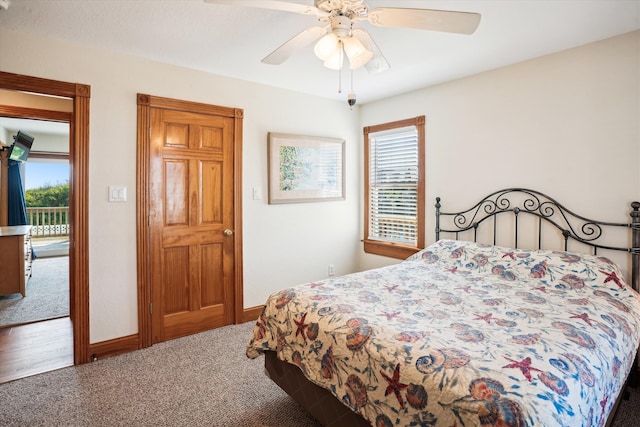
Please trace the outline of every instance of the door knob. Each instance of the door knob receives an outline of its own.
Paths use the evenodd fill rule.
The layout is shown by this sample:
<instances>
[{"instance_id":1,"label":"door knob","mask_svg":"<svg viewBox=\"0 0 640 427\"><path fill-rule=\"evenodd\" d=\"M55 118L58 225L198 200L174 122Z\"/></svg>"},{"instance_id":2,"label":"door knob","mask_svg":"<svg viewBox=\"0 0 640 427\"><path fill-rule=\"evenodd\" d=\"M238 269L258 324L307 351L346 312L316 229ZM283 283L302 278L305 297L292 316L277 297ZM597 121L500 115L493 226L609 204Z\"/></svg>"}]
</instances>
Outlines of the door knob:
<instances>
[{"instance_id":1,"label":"door knob","mask_svg":"<svg viewBox=\"0 0 640 427\"><path fill-rule=\"evenodd\" d=\"M225 229L223 233L226 236L230 236L234 234L233 230L229 229Z\"/></svg>"}]
</instances>

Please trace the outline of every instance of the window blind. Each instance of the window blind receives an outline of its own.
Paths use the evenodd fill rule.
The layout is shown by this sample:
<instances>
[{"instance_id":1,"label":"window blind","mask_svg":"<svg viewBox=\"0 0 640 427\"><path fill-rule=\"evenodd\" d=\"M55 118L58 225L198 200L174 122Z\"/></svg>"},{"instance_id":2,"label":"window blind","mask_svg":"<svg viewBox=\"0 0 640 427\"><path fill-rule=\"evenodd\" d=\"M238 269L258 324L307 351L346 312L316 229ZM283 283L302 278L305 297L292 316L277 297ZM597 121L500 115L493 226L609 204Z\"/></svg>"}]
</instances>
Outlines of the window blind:
<instances>
[{"instance_id":1,"label":"window blind","mask_svg":"<svg viewBox=\"0 0 640 427\"><path fill-rule=\"evenodd\" d=\"M415 126L407 127L374 133L369 135L369 175L369 239L417 245L417 220L418 200L417 195L419 175L418 164L418 132Z\"/></svg>"}]
</instances>

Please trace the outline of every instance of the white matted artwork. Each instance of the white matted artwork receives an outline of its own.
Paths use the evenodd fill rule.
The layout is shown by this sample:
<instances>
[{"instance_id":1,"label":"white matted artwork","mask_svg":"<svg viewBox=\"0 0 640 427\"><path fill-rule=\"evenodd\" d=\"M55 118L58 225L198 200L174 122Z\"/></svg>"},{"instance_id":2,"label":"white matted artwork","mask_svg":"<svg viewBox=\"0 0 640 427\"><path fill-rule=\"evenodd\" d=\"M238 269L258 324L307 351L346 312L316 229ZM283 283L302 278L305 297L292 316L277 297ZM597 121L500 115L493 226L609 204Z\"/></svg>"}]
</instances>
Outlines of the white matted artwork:
<instances>
[{"instance_id":1,"label":"white matted artwork","mask_svg":"<svg viewBox=\"0 0 640 427\"><path fill-rule=\"evenodd\" d=\"M268 168L269 190L269 204L293 203L344 200L345 196L344 170L345 166L345 140L339 139L269 132L268 137Z\"/></svg>"}]
</instances>

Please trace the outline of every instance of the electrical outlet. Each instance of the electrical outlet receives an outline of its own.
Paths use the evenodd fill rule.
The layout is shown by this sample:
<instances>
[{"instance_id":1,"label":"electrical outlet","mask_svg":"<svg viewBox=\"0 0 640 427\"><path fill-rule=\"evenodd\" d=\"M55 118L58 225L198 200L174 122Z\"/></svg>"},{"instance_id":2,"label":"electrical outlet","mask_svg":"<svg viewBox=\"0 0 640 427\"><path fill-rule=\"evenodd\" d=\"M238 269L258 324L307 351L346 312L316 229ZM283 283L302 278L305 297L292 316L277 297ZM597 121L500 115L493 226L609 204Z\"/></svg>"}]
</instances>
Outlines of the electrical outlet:
<instances>
[{"instance_id":1,"label":"electrical outlet","mask_svg":"<svg viewBox=\"0 0 640 427\"><path fill-rule=\"evenodd\" d=\"M333 276L334 274L334 264L329 264L328 267L328 274L329 276Z\"/></svg>"}]
</instances>

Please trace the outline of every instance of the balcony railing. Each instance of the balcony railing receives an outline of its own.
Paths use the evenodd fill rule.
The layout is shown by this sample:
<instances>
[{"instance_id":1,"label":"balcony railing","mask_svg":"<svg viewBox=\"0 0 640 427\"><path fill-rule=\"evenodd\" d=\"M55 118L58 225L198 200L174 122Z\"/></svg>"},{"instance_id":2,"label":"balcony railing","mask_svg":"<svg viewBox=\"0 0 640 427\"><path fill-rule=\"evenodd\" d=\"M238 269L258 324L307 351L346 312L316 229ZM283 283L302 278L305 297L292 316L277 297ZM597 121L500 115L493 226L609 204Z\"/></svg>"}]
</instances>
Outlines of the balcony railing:
<instances>
[{"instance_id":1,"label":"balcony railing","mask_svg":"<svg viewBox=\"0 0 640 427\"><path fill-rule=\"evenodd\" d=\"M399 215L376 215L371 219L370 232L370 238L382 240L395 241L403 241L409 243L416 241L417 225L417 221L415 217L410 217Z\"/></svg>"},{"instance_id":2,"label":"balcony railing","mask_svg":"<svg viewBox=\"0 0 640 427\"><path fill-rule=\"evenodd\" d=\"M68 236L70 231L69 220L69 207L27 207L27 223L32 226L32 237L45 237Z\"/></svg>"}]
</instances>

